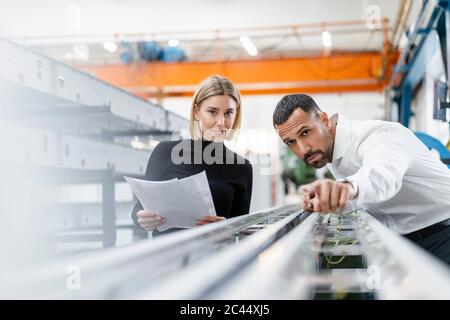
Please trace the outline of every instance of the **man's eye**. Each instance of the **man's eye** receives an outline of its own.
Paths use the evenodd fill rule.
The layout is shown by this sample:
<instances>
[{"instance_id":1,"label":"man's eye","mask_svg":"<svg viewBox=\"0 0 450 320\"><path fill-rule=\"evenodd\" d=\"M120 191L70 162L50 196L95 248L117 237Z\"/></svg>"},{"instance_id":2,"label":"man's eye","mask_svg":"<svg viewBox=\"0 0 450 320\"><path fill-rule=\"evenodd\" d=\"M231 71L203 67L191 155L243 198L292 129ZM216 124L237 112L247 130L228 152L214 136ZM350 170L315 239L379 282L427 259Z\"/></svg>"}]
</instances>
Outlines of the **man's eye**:
<instances>
[{"instance_id":1,"label":"man's eye","mask_svg":"<svg viewBox=\"0 0 450 320\"><path fill-rule=\"evenodd\" d=\"M305 130L301 132L301 136L307 136L310 132L310 130L308 129L306 130Z\"/></svg>"},{"instance_id":2,"label":"man's eye","mask_svg":"<svg viewBox=\"0 0 450 320\"><path fill-rule=\"evenodd\" d=\"M286 140L286 145L288 145L288 146L293 144L294 142L294 140L288 140L287 142Z\"/></svg>"}]
</instances>

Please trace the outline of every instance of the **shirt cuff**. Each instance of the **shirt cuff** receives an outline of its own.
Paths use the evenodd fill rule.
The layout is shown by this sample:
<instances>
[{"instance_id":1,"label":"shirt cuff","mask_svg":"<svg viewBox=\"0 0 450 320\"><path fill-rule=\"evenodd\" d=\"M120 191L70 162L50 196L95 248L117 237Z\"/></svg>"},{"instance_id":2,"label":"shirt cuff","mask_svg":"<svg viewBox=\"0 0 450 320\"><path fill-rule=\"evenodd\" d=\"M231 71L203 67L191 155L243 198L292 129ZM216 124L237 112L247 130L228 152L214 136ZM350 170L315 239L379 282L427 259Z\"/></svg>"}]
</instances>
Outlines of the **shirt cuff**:
<instances>
[{"instance_id":1,"label":"shirt cuff","mask_svg":"<svg viewBox=\"0 0 450 320\"><path fill-rule=\"evenodd\" d=\"M349 200L353 200L357 199L357 198L359 194L359 187L357 182L353 179L349 178L344 178L346 179L342 179L338 180L338 182L349 183L352 187L352 192L351 196Z\"/></svg>"}]
</instances>

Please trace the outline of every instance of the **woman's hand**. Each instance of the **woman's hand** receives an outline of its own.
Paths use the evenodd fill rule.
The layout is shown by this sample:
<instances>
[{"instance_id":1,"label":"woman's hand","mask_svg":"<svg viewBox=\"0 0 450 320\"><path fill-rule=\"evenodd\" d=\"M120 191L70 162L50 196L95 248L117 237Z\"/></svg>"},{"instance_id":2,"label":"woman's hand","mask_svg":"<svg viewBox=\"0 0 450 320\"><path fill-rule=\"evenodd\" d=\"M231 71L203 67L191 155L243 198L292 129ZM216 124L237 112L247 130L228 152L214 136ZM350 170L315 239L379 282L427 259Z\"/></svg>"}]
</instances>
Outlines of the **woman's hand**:
<instances>
[{"instance_id":1,"label":"woman's hand","mask_svg":"<svg viewBox=\"0 0 450 320\"><path fill-rule=\"evenodd\" d=\"M211 223L224 220L227 218L220 216L215 216L207 215L197 220L196 224L198 225L202 225Z\"/></svg>"},{"instance_id":2,"label":"woman's hand","mask_svg":"<svg viewBox=\"0 0 450 320\"><path fill-rule=\"evenodd\" d=\"M163 217L154 212L147 210L141 210L137 212L137 214L138 219L137 220L140 226L147 231L152 231L156 228L162 225L166 222L166 219Z\"/></svg>"}]
</instances>

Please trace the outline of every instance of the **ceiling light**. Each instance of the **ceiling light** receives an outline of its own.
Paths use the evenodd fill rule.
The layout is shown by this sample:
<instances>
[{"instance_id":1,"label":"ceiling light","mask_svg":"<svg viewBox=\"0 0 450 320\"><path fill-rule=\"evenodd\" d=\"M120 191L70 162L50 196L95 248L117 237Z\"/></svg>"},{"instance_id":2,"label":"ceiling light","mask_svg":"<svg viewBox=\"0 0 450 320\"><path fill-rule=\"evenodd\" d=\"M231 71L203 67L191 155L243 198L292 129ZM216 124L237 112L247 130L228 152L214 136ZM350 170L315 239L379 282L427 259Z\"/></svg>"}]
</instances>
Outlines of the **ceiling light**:
<instances>
[{"instance_id":1,"label":"ceiling light","mask_svg":"<svg viewBox=\"0 0 450 320\"><path fill-rule=\"evenodd\" d=\"M77 59L84 60L89 60L89 48L87 45L83 44L76 44L78 45L74 45L73 50L74 55Z\"/></svg>"},{"instance_id":2,"label":"ceiling light","mask_svg":"<svg viewBox=\"0 0 450 320\"><path fill-rule=\"evenodd\" d=\"M175 39L171 39L168 41L168 45L171 47L176 47L180 44L179 40Z\"/></svg>"},{"instance_id":3,"label":"ceiling light","mask_svg":"<svg viewBox=\"0 0 450 320\"><path fill-rule=\"evenodd\" d=\"M241 44L250 56L255 56L259 53L258 52L256 47L248 36L241 36L240 39Z\"/></svg>"},{"instance_id":4,"label":"ceiling light","mask_svg":"<svg viewBox=\"0 0 450 320\"><path fill-rule=\"evenodd\" d=\"M104 49L112 53L116 51L118 47L116 43L112 42L103 42L103 45Z\"/></svg>"}]
</instances>

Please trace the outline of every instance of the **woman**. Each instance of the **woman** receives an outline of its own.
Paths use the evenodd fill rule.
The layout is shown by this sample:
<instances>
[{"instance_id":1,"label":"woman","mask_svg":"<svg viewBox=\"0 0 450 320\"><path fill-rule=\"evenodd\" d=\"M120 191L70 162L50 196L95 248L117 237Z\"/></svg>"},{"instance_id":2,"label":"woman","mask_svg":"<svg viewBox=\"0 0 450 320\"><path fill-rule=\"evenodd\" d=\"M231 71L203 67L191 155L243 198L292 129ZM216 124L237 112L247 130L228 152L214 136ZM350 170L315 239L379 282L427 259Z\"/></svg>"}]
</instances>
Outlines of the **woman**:
<instances>
[{"instance_id":1,"label":"woman","mask_svg":"<svg viewBox=\"0 0 450 320\"><path fill-rule=\"evenodd\" d=\"M241 157L227 148L224 144L224 139L231 139L240 128L241 116L241 100L239 91L231 81L224 77L215 75L205 79L198 87L195 92L191 108L190 121L190 131L191 139L179 141L168 141L160 142L152 153L147 166L145 178L151 181L162 181L176 178L181 179L205 171L207 176L217 216L205 216L197 221L197 226L249 213L249 209L252 190L252 167L248 160ZM137 225L148 231L153 231L154 236L162 233L155 230L167 221L156 212L144 210L138 201L133 209L132 218ZM169 229L163 233L174 231L179 229Z\"/></svg>"}]
</instances>

